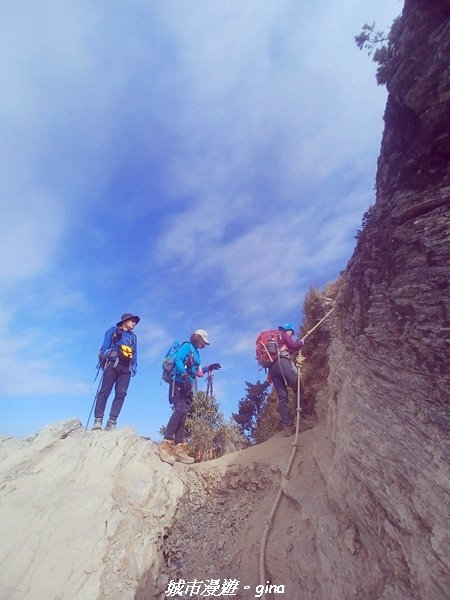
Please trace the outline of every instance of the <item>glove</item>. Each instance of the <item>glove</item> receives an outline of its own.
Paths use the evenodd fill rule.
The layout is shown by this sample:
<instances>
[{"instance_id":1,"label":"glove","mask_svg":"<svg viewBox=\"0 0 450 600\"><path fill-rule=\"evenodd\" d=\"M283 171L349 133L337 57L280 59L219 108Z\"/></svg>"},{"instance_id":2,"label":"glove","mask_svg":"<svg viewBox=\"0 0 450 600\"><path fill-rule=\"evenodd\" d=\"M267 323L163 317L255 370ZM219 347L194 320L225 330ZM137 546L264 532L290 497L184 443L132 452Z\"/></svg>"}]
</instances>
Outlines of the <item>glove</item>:
<instances>
[{"instance_id":1,"label":"glove","mask_svg":"<svg viewBox=\"0 0 450 600\"><path fill-rule=\"evenodd\" d=\"M105 357L109 357L111 354L111 348L106 349L103 353L104 358Z\"/></svg>"},{"instance_id":2,"label":"glove","mask_svg":"<svg viewBox=\"0 0 450 600\"><path fill-rule=\"evenodd\" d=\"M134 377L136 375L137 371L137 364L132 364L131 367L130 371L131 373L131 377Z\"/></svg>"},{"instance_id":3,"label":"glove","mask_svg":"<svg viewBox=\"0 0 450 600\"><path fill-rule=\"evenodd\" d=\"M221 364L219 363L213 363L211 364L206 366L205 368L205 372L208 371L217 370L221 369Z\"/></svg>"},{"instance_id":4,"label":"glove","mask_svg":"<svg viewBox=\"0 0 450 600\"><path fill-rule=\"evenodd\" d=\"M296 358L296 365L299 367L301 367L305 359L305 357L300 353L299 353Z\"/></svg>"},{"instance_id":5,"label":"glove","mask_svg":"<svg viewBox=\"0 0 450 600\"><path fill-rule=\"evenodd\" d=\"M182 389L186 396L190 395L192 391L192 386L191 382L189 378L185 373L183 376L182 374Z\"/></svg>"}]
</instances>

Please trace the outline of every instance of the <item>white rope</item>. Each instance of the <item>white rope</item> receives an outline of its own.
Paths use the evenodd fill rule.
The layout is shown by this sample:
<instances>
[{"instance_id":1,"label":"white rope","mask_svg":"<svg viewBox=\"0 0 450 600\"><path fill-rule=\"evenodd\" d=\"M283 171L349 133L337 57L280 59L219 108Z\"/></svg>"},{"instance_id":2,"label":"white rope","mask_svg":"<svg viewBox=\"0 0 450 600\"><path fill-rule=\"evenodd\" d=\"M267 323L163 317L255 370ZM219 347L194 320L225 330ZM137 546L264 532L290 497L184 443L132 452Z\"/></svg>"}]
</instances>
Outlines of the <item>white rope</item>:
<instances>
[{"instance_id":1,"label":"white rope","mask_svg":"<svg viewBox=\"0 0 450 600\"><path fill-rule=\"evenodd\" d=\"M265 588L266 582L265 557L266 545L272 522L278 508L279 503L283 494L282 484L280 486L268 518L267 518L260 546L260 559L259 564L260 578L260 582ZM300 399L301 389L301 381L300 370L297 365L297 397L296 420L296 428L294 441L292 444L292 450L286 471L282 475L282 479L289 480L290 472L298 446L298 440L301 411ZM265 600L266 597L264 591L261 597Z\"/></svg>"},{"instance_id":2,"label":"white rope","mask_svg":"<svg viewBox=\"0 0 450 600\"><path fill-rule=\"evenodd\" d=\"M309 331L303 336L303 340L304 339L312 333L331 313L334 309L335 307L333 306L318 323Z\"/></svg>"},{"instance_id":3,"label":"white rope","mask_svg":"<svg viewBox=\"0 0 450 600\"><path fill-rule=\"evenodd\" d=\"M278 508L283 493L282 484L280 482L280 487L265 525L260 547L260 558L259 562L260 580L261 585L265 588L266 584L265 556L267 541L273 519ZM286 470L282 475L281 482L285 479L287 481L289 480L290 472L298 446L298 440L301 412L301 406L300 402L301 392L301 374L298 362L297 364L297 396L296 419L296 426L294 442L292 444L292 450ZM312 333L331 313L334 309L334 305L319 322L309 331L303 336L303 340ZM267 595L263 592L261 598L265 600Z\"/></svg>"}]
</instances>

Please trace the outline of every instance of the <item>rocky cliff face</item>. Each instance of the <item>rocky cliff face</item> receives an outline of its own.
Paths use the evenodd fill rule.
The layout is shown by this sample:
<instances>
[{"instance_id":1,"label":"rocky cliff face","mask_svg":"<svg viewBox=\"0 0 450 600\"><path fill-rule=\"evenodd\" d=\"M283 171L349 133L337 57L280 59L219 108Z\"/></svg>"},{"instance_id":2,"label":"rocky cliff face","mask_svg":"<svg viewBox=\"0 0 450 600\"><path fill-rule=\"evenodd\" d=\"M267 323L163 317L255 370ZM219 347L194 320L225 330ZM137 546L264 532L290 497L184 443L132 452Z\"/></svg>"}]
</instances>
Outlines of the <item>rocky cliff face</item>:
<instances>
[{"instance_id":1,"label":"rocky cliff face","mask_svg":"<svg viewBox=\"0 0 450 600\"><path fill-rule=\"evenodd\" d=\"M339 295L330 350L329 407L329 433L332 440L333 456L329 473L341 473L340 479L331 479L332 494L352 519L355 541L354 562L365 568L364 598L444 599L448 594L450 549L448 524L449 492L448 468L449 400L449 342L450 208L449 133L450 84L448 74L450 43L450 4L446 1L407 0L401 20L396 24L387 80L389 95L385 116L385 128L377 178L377 201L347 269L345 283Z\"/></svg>"}]
</instances>

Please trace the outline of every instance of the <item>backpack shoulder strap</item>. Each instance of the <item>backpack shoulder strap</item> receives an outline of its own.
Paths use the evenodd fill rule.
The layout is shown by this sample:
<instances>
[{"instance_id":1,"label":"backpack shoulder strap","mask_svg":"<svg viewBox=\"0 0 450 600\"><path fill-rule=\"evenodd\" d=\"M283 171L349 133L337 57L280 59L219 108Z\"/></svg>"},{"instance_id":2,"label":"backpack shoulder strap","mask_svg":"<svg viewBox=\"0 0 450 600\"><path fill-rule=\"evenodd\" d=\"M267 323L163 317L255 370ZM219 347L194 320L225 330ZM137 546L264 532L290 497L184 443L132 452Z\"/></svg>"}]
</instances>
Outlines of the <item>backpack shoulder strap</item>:
<instances>
[{"instance_id":1,"label":"backpack shoulder strap","mask_svg":"<svg viewBox=\"0 0 450 600\"><path fill-rule=\"evenodd\" d=\"M192 345L190 341L185 341L181 343L178 350L182 348L185 344L188 344L189 346L189 351L187 356L185 360L186 360L190 353L194 351L193 350Z\"/></svg>"}]
</instances>

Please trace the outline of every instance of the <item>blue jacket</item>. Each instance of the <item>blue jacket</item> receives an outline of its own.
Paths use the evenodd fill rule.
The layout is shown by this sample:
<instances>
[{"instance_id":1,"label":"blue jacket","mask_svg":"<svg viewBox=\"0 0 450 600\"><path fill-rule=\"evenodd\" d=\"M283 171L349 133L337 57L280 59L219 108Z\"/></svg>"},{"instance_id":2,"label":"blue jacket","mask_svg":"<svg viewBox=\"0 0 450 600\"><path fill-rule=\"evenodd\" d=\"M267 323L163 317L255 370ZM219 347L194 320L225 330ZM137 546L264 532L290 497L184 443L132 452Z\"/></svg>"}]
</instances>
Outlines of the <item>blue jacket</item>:
<instances>
[{"instance_id":1,"label":"blue jacket","mask_svg":"<svg viewBox=\"0 0 450 600\"><path fill-rule=\"evenodd\" d=\"M100 352L103 353L109 348L113 351L118 352L119 360L120 363L128 364L128 360L120 358L121 356L119 346L123 344L132 348L133 350L132 358L130 363L133 367L137 367L137 336L131 331L125 331L114 326L106 331L103 343ZM112 338L117 329L121 332L121 337L115 341L117 342L112 342Z\"/></svg>"},{"instance_id":2,"label":"blue jacket","mask_svg":"<svg viewBox=\"0 0 450 600\"><path fill-rule=\"evenodd\" d=\"M175 359L175 381L182 381L182 374L187 373L192 383L193 383L197 375L197 370L200 366L200 356L197 348L189 342L185 342L180 346Z\"/></svg>"}]
</instances>

